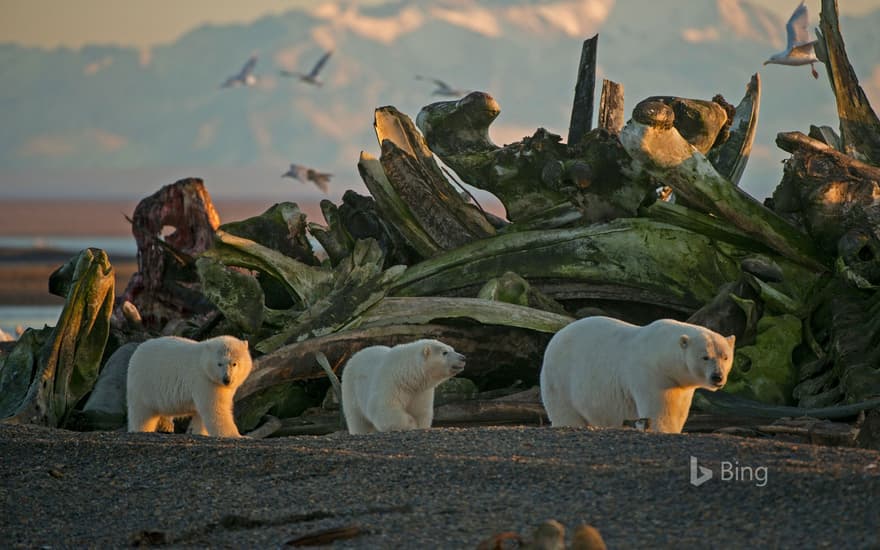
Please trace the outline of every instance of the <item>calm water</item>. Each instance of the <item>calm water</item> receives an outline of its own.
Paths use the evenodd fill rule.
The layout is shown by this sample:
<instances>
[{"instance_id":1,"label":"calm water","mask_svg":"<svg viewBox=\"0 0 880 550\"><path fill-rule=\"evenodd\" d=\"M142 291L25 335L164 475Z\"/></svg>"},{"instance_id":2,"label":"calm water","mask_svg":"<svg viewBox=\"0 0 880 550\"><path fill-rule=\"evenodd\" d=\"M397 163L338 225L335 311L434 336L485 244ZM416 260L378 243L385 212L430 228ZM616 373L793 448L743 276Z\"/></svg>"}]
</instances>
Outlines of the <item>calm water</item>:
<instances>
[{"instance_id":1,"label":"calm water","mask_svg":"<svg viewBox=\"0 0 880 550\"><path fill-rule=\"evenodd\" d=\"M134 238L130 236L118 237L96 236L79 236L75 237L59 236L0 236L0 248L62 250L74 254L86 248L101 248L111 256L136 256L137 248Z\"/></svg>"},{"instance_id":2,"label":"calm water","mask_svg":"<svg viewBox=\"0 0 880 550\"><path fill-rule=\"evenodd\" d=\"M0 305L0 329L10 334L15 335L15 328L19 325L23 327L43 328L44 325L55 326L61 313L62 309L62 305L34 306Z\"/></svg>"}]
</instances>

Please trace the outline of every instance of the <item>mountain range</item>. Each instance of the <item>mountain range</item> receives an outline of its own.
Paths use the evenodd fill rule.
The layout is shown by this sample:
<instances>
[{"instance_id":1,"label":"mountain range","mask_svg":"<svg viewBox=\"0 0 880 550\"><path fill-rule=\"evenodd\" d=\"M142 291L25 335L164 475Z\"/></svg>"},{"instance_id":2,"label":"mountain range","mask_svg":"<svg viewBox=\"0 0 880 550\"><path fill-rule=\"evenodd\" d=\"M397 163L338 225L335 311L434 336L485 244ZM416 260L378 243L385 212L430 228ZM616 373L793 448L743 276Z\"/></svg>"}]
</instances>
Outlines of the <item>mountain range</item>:
<instances>
[{"instance_id":1,"label":"mountain range","mask_svg":"<svg viewBox=\"0 0 880 550\"><path fill-rule=\"evenodd\" d=\"M566 136L582 40L599 32L598 76L624 84L627 110L649 95L673 95L709 99L718 92L736 105L751 74L761 71L763 94L756 144L741 185L759 199L770 194L782 175L779 161L787 157L773 145L777 131L808 130L810 124L837 125L836 106L823 69L815 81L807 67L761 66L764 60L785 46L785 17L746 0L543 0L489 1L457 0L393 1L370 7L340 0L263 18L249 24L199 27L172 43L147 50L103 45L49 50L0 44L1 103L5 119L0 131L0 196L143 196L180 176L204 176L212 193L224 196L318 198L318 190L279 178L292 161L335 174L330 198L338 198L346 188L364 190L355 170L359 151L379 152L372 128L373 109L391 104L414 118L423 104L448 98L432 96L433 83L415 78L419 74L442 79L454 87L489 92L499 101L502 113L490 132L498 144L516 141L542 127ZM878 106L880 95L880 13L880 8L859 18L840 17L849 56L870 99ZM279 70L307 71L326 50L335 51L321 74L324 85L317 87L279 75ZM258 55L255 87L219 88L223 80L239 71L250 55ZM818 24L818 13L811 13L811 27Z\"/></svg>"}]
</instances>

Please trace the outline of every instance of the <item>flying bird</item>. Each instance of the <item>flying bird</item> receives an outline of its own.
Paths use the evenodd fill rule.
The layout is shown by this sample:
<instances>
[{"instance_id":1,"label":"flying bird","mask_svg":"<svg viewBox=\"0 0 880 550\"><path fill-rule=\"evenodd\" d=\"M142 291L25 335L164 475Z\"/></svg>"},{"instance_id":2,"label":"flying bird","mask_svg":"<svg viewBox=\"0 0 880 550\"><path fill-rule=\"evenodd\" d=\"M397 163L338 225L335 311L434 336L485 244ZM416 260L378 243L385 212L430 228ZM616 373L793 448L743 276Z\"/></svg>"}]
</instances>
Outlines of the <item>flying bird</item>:
<instances>
[{"instance_id":1,"label":"flying bird","mask_svg":"<svg viewBox=\"0 0 880 550\"><path fill-rule=\"evenodd\" d=\"M815 54L814 47L817 41L810 38L808 27L809 18L807 8L802 0L799 6L795 9L786 25L787 37L787 45L785 50L771 56L764 64L777 64L795 66L810 64L812 76L817 79L819 75L814 66L815 62L819 61Z\"/></svg>"},{"instance_id":2,"label":"flying bird","mask_svg":"<svg viewBox=\"0 0 880 550\"><path fill-rule=\"evenodd\" d=\"M240 86L252 86L256 84L257 80L253 72L257 62L257 55L251 55L238 74L229 77L221 86L221 88Z\"/></svg>"},{"instance_id":3,"label":"flying bird","mask_svg":"<svg viewBox=\"0 0 880 550\"><path fill-rule=\"evenodd\" d=\"M434 95L456 97L461 97L468 94L468 90L457 89L450 86L444 81L434 78L416 75L416 80L424 80L433 82L438 87L431 93Z\"/></svg>"},{"instance_id":4,"label":"flying bird","mask_svg":"<svg viewBox=\"0 0 880 550\"><path fill-rule=\"evenodd\" d=\"M280 75L288 77L297 77L302 81L317 86L321 86L322 82L316 78L332 54L334 50L329 50L319 59L309 73L291 72L292 71L281 70Z\"/></svg>"},{"instance_id":5,"label":"flying bird","mask_svg":"<svg viewBox=\"0 0 880 550\"><path fill-rule=\"evenodd\" d=\"M328 185L333 174L320 172L302 165L295 164L291 164L289 170L280 177L290 177L298 180L304 183L312 182L326 194L328 191Z\"/></svg>"}]
</instances>

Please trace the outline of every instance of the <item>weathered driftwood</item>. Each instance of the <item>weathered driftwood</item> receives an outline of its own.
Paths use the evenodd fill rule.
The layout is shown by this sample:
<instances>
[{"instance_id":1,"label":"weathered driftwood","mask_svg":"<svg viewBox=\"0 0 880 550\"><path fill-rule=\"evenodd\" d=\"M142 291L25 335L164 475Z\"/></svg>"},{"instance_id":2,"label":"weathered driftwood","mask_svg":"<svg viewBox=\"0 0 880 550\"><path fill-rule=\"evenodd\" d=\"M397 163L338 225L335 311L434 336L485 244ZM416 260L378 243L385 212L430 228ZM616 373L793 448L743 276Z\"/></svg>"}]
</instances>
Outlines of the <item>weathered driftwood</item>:
<instances>
[{"instance_id":1,"label":"weathered driftwood","mask_svg":"<svg viewBox=\"0 0 880 550\"><path fill-rule=\"evenodd\" d=\"M818 35L819 39L816 45L817 56L824 61L832 88L835 95L840 123L842 150L851 156L864 160L876 166L880 166L880 123L867 98L848 59L840 30L836 0L822 0L822 5Z\"/></svg>"},{"instance_id":2,"label":"weathered driftwood","mask_svg":"<svg viewBox=\"0 0 880 550\"><path fill-rule=\"evenodd\" d=\"M847 265L857 268L861 275L874 284L880 283L880 200L880 168L859 161L799 132L779 133L776 140L778 147L793 154L786 163L782 180L772 195L773 210L803 226L822 251L830 256L843 256Z\"/></svg>"},{"instance_id":3,"label":"weathered driftwood","mask_svg":"<svg viewBox=\"0 0 880 550\"><path fill-rule=\"evenodd\" d=\"M344 230L353 240L348 249L354 248L354 244L357 240L368 239L375 239L385 256L385 268L395 265L408 265L416 263L422 257L413 250L395 226L385 221L383 214L372 197L358 194L351 190L347 190L343 195L341 204L338 209L337 220L343 226ZM329 209L330 201L322 201L322 209Z\"/></svg>"},{"instance_id":4,"label":"weathered driftwood","mask_svg":"<svg viewBox=\"0 0 880 550\"><path fill-rule=\"evenodd\" d=\"M215 233L214 246L203 253L203 257L219 261L226 265L240 267L258 271L278 281L297 305L308 307L321 298L332 285L332 272L317 266L310 266L297 261L273 249L266 247L246 238L236 236L219 229Z\"/></svg>"},{"instance_id":5,"label":"weathered driftwood","mask_svg":"<svg viewBox=\"0 0 880 550\"><path fill-rule=\"evenodd\" d=\"M256 359L253 372L237 392L236 401L246 402L249 396L271 386L291 381L323 378L327 376L313 358L317 351L324 352L331 364L343 362L355 352L370 345L395 345L422 338L441 339L468 357L468 364L463 375L473 379L482 379L495 376L504 379L520 377L530 372L534 379L537 375L534 366L540 362L549 334L512 327L460 322L456 324L409 324L385 325L359 329L345 330L287 345ZM496 372L506 369L510 372Z\"/></svg>"},{"instance_id":6,"label":"weathered driftwood","mask_svg":"<svg viewBox=\"0 0 880 550\"><path fill-rule=\"evenodd\" d=\"M730 124L727 113L723 107L714 101L667 96L651 96L640 103L657 102L667 105L673 112L672 123L679 135L705 156L719 138L720 133Z\"/></svg>"},{"instance_id":7,"label":"weathered driftwood","mask_svg":"<svg viewBox=\"0 0 880 550\"><path fill-rule=\"evenodd\" d=\"M198 290L194 258L211 246L219 218L201 179L187 178L166 186L140 202L133 213L132 230L138 249L138 271L132 276L122 298L137 306L146 329L160 331L169 320L209 313L213 307ZM121 328L125 323L122 314L118 310L114 315L114 325ZM174 228L173 232L167 233L168 228Z\"/></svg>"},{"instance_id":8,"label":"weathered driftwood","mask_svg":"<svg viewBox=\"0 0 880 550\"><path fill-rule=\"evenodd\" d=\"M423 229L414 217L410 208L397 194L388 179L379 160L365 152L361 152L358 164L358 169L362 179L376 202L378 210L383 214L384 219L398 231L406 242L417 254L423 258L431 257L441 249L440 245Z\"/></svg>"},{"instance_id":9,"label":"weathered driftwood","mask_svg":"<svg viewBox=\"0 0 880 550\"><path fill-rule=\"evenodd\" d=\"M442 101L423 107L417 117L416 122L432 151L436 154L466 182L493 193L505 206L507 217L511 222L527 220L561 204L572 210L563 193L539 185L544 166L566 160L566 148L559 137L540 129L530 138L525 138L519 143L500 148L491 141L487 129L500 112L497 102L489 94L474 92L457 101Z\"/></svg>"},{"instance_id":10,"label":"weathered driftwood","mask_svg":"<svg viewBox=\"0 0 880 550\"><path fill-rule=\"evenodd\" d=\"M233 235L251 240L261 245L274 250L308 265L319 266L320 262L315 256L306 231L308 226L305 214L301 211L296 203L288 202L282 202L273 205L260 215L242 220L225 223L219 226L220 230Z\"/></svg>"},{"instance_id":11,"label":"weathered driftwood","mask_svg":"<svg viewBox=\"0 0 880 550\"><path fill-rule=\"evenodd\" d=\"M54 427L63 426L69 414L84 395L90 391L97 378L110 329L110 317L113 307L115 282L114 271L104 250L90 248L83 251L53 274L56 288L63 288L66 292L65 304L56 327L38 332L31 330L25 333L11 353L0 365L0 418L7 422L39 424Z\"/></svg>"},{"instance_id":12,"label":"weathered driftwood","mask_svg":"<svg viewBox=\"0 0 880 550\"><path fill-rule=\"evenodd\" d=\"M228 267L220 261L207 257L201 257L196 262L196 267L204 294L223 314L226 318L242 331L251 334L258 332L264 321L265 295L257 279L250 275Z\"/></svg>"},{"instance_id":13,"label":"weathered driftwood","mask_svg":"<svg viewBox=\"0 0 880 550\"><path fill-rule=\"evenodd\" d=\"M856 403L817 408L808 408L768 404L737 396L724 392L711 392L699 389L694 393L693 407L699 410L721 415L730 415L770 419L806 417L831 420L842 420L855 418L860 412L873 409L880 408L880 397L875 398Z\"/></svg>"},{"instance_id":14,"label":"weathered driftwood","mask_svg":"<svg viewBox=\"0 0 880 550\"><path fill-rule=\"evenodd\" d=\"M435 409L433 426L444 427L512 424L519 425L549 425L549 421L544 407L539 403L470 400L443 405Z\"/></svg>"},{"instance_id":15,"label":"weathered driftwood","mask_svg":"<svg viewBox=\"0 0 880 550\"><path fill-rule=\"evenodd\" d=\"M255 349L266 354L275 350L283 345L334 332L346 325L384 297L393 281L403 272L405 266L396 266L383 271L384 255L375 240L358 240L352 253L341 261L333 270L333 286L319 299L303 311L291 311L283 327L274 334L256 344Z\"/></svg>"},{"instance_id":16,"label":"weathered driftwood","mask_svg":"<svg viewBox=\"0 0 880 550\"><path fill-rule=\"evenodd\" d=\"M621 133L621 142L643 169L674 189L677 195L689 204L727 220L745 233L762 242L787 258L817 270L825 269L820 255L809 238L788 222L719 175L709 161L681 136L673 126L675 116L671 108L660 102L650 101L640 103L633 112L633 117Z\"/></svg>"},{"instance_id":17,"label":"weathered driftwood","mask_svg":"<svg viewBox=\"0 0 880 550\"><path fill-rule=\"evenodd\" d=\"M583 42L578 68L567 142L571 145L575 145L591 130L594 100L598 34Z\"/></svg>"},{"instance_id":18,"label":"weathered driftwood","mask_svg":"<svg viewBox=\"0 0 880 550\"><path fill-rule=\"evenodd\" d=\"M737 186L749 158L757 127L761 95L761 83L759 74L755 73L747 85L745 95L737 107L729 128L729 135L725 141L709 150L706 156L715 168L719 175Z\"/></svg>"},{"instance_id":19,"label":"weathered driftwood","mask_svg":"<svg viewBox=\"0 0 880 550\"><path fill-rule=\"evenodd\" d=\"M598 115L598 127L604 129L613 134L619 134L624 125L625 120L624 99L624 86L616 82L607 79L603 79L603 84L600 99Z\"/></svg>"},{"instance_id":20,"label":"weathered driftwood","mask_svg":"<svg viewBox=\"0 0 880 550\"><path fill-rule=\"evenodd\" d=\"M529 307L566 316L569 314L562 305L535 288L525 279L514 272L508 271L497 277L488 280L478 292L477 297L490 300L510 303Z\"/></svg>"},{"instance_id":21,"label":"weathered driftwood","mask_svg":"<svg viewBox=\"0 0 880 550\"><path fill-rule=\"evenodd\" d=\"M429 148L411 120L392 106L376 109L374 126L382 151L380 161L388 179L395 191L407 205L419 224L441 248L448 249L495 233L495 229L476 208L468 204L452 186L437 165Z\"/></svg>"},{"instance_id":22,"label":"weathered driftwood","mask_svg":"<svg viewBox=\"0 0 880 550\"><path fill-rule=\"evenodd\" d=\"M422 297L418 298L384 298L350 325L349 327L373 327L404 324L428 324L435 320L454 319L468 319L483 325L495 325L521 328L553 334L574 320L574 318L529 307L502 302L475 298Z\"/></svg>"}]
</instances>

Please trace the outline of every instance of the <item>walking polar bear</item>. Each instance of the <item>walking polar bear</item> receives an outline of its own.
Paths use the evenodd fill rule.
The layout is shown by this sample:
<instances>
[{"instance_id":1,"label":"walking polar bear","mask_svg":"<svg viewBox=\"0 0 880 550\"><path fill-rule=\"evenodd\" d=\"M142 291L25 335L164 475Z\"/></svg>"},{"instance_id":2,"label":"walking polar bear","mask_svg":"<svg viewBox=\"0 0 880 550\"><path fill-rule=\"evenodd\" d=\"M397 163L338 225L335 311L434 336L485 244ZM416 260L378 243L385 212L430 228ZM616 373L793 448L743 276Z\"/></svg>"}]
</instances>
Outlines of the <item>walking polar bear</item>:
<instances>
[{"instance_id":1,"label":"walking polar bear","mask_svg":"<svg viewBox=\"0 0 880 550\"><path fill-rule=\"evenodd\" d=\"M464 368L466 358L448 345L436 340L423 339L389 348L385 346L371 346L358 351L347 362L342 374L342 408L348 429L351 434L360 434L430 428L433 418L434 389L437 385L461 372Z\"/></svg>"},{"instance_id":2,"label":"walking polar bear","mask_svg":"<svg viewBox=\"0 0 880 550\"><path fill-rule=\"evenodd\" d=\"M191 417L190 431L195 434L235 438L240 437L233 415L233 400L235 392L251 372L252 364L247 342L230 336L221 336L198 342L181 337L169 336L152 339L140 344L131 356L127 376L128 431L133 432L154 432L161 421L168 422L174 417Z\"/></svg>"},{"instance_id":3,"label":"walking polar bear","mask_svg":"<svg viewBox=\"0 0 880 550\"><path fill-rule=\"evenodd\" d=\"M584 318L570 324L555 334L546 348L540 379L541 395L552 426L593 426L621 427L626 419L650 418L652 429L662 432L680 433L687 418L695 389L700 387L715 391L725 385L733 360L735 336L724 337L706 328L669 319L658 320L641 327L611 318L598 316Z\"/></svg>"}]
</instances>

